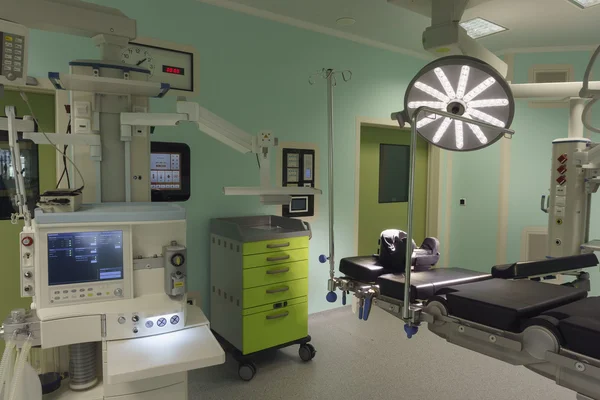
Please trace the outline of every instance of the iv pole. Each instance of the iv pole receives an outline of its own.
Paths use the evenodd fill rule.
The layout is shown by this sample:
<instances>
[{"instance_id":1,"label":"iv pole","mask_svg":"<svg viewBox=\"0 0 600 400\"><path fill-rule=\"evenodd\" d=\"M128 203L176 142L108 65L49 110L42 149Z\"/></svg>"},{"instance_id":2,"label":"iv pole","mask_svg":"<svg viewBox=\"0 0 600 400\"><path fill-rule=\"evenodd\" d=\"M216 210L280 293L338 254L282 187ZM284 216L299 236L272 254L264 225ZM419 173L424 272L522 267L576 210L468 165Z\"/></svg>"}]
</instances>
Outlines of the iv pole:
<instances>
[{"instance_id":1,"label":"iv pole","mask_svg":"<svg viewBox=\"0 0 600 400\"><path fill-rule=\"evenodd\" d=\"M348 70L342 71L337 71L333 69L323 69L309 77L309 83L313 86L315 77L320 77L327 80L327 102L328 124L328 202L329 224L329 252L328 256L323 254L319 256L319 261L324 264L329 261L329 268L328 293L326 297L327 301L332 303L337 300L335 276L335 253L334 230L334 134L333 111L333 96L334 88L337 84L336 75L341 75L344 82L350 81L352 76L352 72Z\"/></svg>"}]
</instances>

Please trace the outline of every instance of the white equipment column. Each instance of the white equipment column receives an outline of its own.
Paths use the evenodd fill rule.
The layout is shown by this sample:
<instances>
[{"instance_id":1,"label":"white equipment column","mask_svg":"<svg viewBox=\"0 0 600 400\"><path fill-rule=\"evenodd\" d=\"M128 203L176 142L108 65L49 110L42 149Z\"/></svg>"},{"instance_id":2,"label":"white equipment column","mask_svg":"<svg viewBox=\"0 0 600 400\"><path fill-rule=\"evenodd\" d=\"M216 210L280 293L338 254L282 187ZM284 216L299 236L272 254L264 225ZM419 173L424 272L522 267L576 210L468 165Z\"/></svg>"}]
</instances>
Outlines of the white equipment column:
<instances>
[{"instance_id":1,"label":"white equipment column","mask_svg":"<svg viewBox=\"0 0 600 400\"><path fill-rule=\"evenodd\" d=\"M587 223L589 210L589 200L590 195L586 193L585 184L585 169L576 166L573 154L578 151L585 151L591 140L583 138L575 138L571 139L560 139L553 141L552 167L551 171L550 194L548 212L549 217L548 226L548 257L560 257L581 254L580 245L588 241Z\"/></svg>"},{"instance_id":2,"label":"white equipment column","mask_svg":"<svg viewBox=\"0 0 600 400\"><path fill-rule=\"evenodd\" d=\"M149 127L135 127L125 136L121 128L121 113L130 112L146 112L148 108L148 98L122 94L108 94L91 91L71 91L72 126L74 134L91 133L99 134L101 141L101 154L91 154L94 164L94 171L83 170L86 183L95 182L95 202L143 202L150 201L150 184L149 180L150 154ZM122 80L147 80L149 74L142 69L122 64L118 59L120 49L127 45L127 40L107 35L99 35L93 39L102 51L103 61L78 60L71 62L71 74L102 78L112 78Z\"/></svg>"}]
</instances>

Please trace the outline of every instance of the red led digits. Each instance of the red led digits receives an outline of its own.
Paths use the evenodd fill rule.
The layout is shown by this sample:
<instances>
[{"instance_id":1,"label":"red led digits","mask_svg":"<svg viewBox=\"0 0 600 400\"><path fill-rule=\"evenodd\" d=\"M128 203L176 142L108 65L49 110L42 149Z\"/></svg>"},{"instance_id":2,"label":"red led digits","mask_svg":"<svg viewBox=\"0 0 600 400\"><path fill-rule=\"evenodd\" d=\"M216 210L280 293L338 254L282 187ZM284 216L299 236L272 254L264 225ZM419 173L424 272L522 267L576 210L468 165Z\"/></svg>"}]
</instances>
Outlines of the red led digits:
<instances>
[{"instance_id":1,"label":"red led digits","mask_svg":"<svg viewBox=\"0 0 600 400\"><path fill-rule=\"evenodd\" d=\"M163 69L162 67L163 72L171 74L182 75L184 74L184 69L182 68L164 65L163 64Z\"/></svg>"}]
</instances>

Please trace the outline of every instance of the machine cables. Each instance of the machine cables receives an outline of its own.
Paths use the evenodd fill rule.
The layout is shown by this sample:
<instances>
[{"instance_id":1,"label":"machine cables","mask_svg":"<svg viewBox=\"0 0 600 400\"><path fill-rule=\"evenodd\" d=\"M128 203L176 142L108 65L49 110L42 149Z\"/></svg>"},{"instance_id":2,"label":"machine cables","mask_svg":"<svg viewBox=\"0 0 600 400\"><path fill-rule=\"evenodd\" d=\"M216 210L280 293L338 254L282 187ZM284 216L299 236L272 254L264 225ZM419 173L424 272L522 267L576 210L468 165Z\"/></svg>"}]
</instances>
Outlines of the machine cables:
<instances>
[{"instance_id":1,"label":"machine cables","mask_svg":"<svg viewBox=\"0 0 600 400\"><path fill-rule=\"evenodd\" d=\"M64 177L66 176L67 186L69 188L71 187L69 174L67 166L67 162L65 154L68 148L68 145L64 145L63 150L63 170L61 174L60 178L57 183L56 188L58 189ZM67 134L71 134L71 118L69 115L69 120L68 125L66 131Z\"/></svg>"},{"instance_id":2,"label":"machine cables","mask_svg":"<svg viewBox=\"0 0 600 400\"><path fill-rule=\"evenodd\" d=\"M65 151L61 151L58 146L54 144L46 133L42 128L38 120L35 115L31 105L26 94L21 90L20 95L25 102L34 121L39 128L46 139L55 149L59 153L63 156L63 160L68 160L70 164L74 167L82 181L82 186L76 190L80 192L84 189L85 185L85 180L81 172L77 166L70 157L66 154L66 150L67 146L65 146ZM69 126L68 130L70 130L70 122Z\"/></svg>"}]
</instances>

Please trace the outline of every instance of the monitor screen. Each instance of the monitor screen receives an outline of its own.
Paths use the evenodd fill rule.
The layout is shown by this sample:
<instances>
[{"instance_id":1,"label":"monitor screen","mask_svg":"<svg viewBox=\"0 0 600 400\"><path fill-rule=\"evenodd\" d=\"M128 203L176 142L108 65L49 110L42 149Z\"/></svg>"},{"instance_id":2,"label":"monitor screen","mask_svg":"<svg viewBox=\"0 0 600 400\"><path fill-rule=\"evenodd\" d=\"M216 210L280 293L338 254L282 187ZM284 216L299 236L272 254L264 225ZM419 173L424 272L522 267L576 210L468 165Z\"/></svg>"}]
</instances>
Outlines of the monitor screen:
<instances>
[{"instance_id":1,"label":"monitor screen","mask_svg":"<svg viewBox=\"0 0 600 400\"><path fill-rule=\"evenodd\" d=\"M291 212L304 212L308 211L308 199L307 195L302 197L292 197L289 208L290 213Z\"/></svg>"},{"instance_id":2,"label":"monitor screen","mask_svg":"<svg viewBox=\"0 0 600 400\"><path fill-rule=\"evenodd\" d=\"M48 282L49 286L94 282L123 279L123 231L111 231L76 232L68 233L51 233L47 234L48 244Z\"/></svg>"},{"instance_id":3,"label":"monitor screen","mask_svg":"<svg viewBox=\"0 0 600 400\"><path fill-rule=\"evenodd\" d=\"M159 153L151 152L151 189L156 190L170 191L177 190L182 190L182 172L181 168L182 162L181 157L182 159L181 153L173 152L161 152Z\"/></svg>"}]
</instances>

